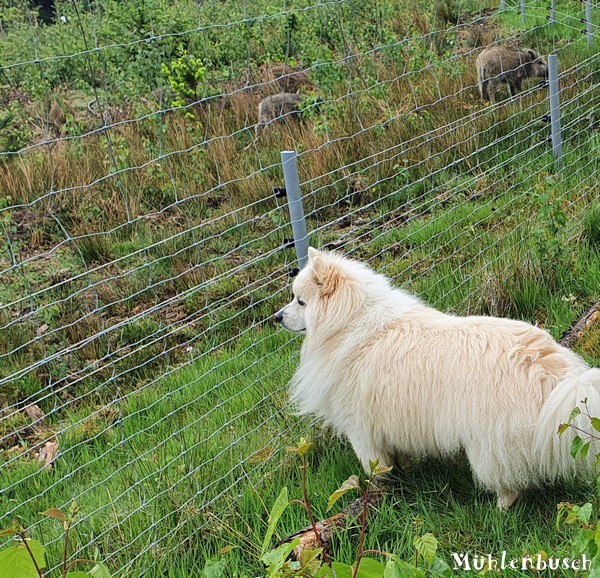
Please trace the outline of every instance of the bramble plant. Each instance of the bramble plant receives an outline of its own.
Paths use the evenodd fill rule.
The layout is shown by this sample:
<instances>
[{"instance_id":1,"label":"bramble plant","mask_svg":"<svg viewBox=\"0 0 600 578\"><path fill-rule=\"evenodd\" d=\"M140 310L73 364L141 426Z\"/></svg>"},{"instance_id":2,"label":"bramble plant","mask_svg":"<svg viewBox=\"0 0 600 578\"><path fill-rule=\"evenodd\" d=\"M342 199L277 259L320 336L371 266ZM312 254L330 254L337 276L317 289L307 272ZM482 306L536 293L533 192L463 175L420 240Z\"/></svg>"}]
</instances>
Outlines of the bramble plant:
<instances>
[{"instance_id":1,"label":"bramble plant","mask_svg":"<svg viewBox=\"0 0 600 578\"><path fill-rule=\"evenodd\" d=\"M360 534L355 563L351 565L333 560L326 552L308 498L306 473L307 465L306 457L313 444L301 438L297 447L288 447L288 451L297 454L301 460L301 483L303 499L289 500L287 487L283 487L273 505L268 518L267 528L260 551L260 561L265 565L267 578L285 578L305 576L320 578L424 578L428 576L452 576L452 569L437 555L438 541L432 533L415 536L413 543L415 550L414 564L409 563L388 552L364 548L370 499L377 490L377 480L391 471L390 467L380 466L378 460L369 463L370 473L363 486L358 475L352 475L329 497L326 511L330 511L337 502L349 492L358 491L361 500ZM299 553L296 549L302 544L300 538L286 541L271 550L267 550L279 520L286 509L293 504L299 504L306 512L318 547L301 547ZM220 578L226 574L226 565L222 556L218 561L207 560L203 573L212 578ZM388 558L385 564L367 555L376 555ZM231 548L221 550L221 556ZM295 551L297 560L292 558Z\"/></svg>"},{"instance_id":2,"label":"bramble plant","mask_svg":"<svg viewBox=\"0 0 600 578\"><path fill-rule=\"evenodd\" d=\"M564 207L565 201L561 198L557 198L555 191L556 187L556 180L551 176L542 173L535 186L534 201L539 207L538 227L533 234L536 243L539 256L544 259L548 259L552 261L561 260L564 252L564 242L560 239L567 229L567 217Z\"/></svg>"},{"instance_id":3,"label":"bramble plant","mask_svg":"<svg viewBox=\"0 0 600 578\"><path fill-rule=\"evenodd\" d=\"M595 508L591 502L580 505L564 502L558 504L557 527L562 523L580 527L572 541L575 556L579 557L585 554L591 565L591 570L588 578L600 578L600 520L591 518ZM582 401L584 409L577 407L573 409L567 422L559 426L558 434L562 435L569 429L574 429L577 433L572 442L570 452L574 459L587 460L592 442L600 442L600 418L590 415L587 398ZM591 430L587 430L574 423L580 415L589 420ZM600 451L595 456L595 466L596 470L600 464ZM597 477L597 495L600 499L600 477Z\"/></svg>"},{"instance_id":4,"label":"bramble plant","mask_svg":"<svg viewBox=\"0 0 600 578\"><path fill-rule=\"evenodd\" d=\"M16 519L11 527L0 531L0 538L12 536L15 543L0 551L0 578L44 578L44 571L47 567L46 554L46 549L42 543L29 537L26 531ZM40 515L61 521L63 528L63 555L60 574L61 578L112 578L111 573L104 564L95 560L85 559L76 559L69 562L69 534L73 524L79 512L79 508L76 503L72 503L67 513L57 509L50 509L40 513ZM74 571L73 568L82 564L92 564L93 566L88 572L80 571Z\"/></svg>"}]
</instances>

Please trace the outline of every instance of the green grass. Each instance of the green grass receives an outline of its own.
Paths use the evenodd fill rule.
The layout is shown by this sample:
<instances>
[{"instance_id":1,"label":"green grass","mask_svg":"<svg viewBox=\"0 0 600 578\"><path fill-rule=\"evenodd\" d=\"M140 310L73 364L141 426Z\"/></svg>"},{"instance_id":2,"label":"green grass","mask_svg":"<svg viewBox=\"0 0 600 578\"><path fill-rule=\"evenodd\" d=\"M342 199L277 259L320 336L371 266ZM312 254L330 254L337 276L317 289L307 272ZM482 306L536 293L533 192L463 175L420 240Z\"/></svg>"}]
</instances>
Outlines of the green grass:
<instances>
[{"instance_id":1,"label":"green grass","mask_svg":"<svg viewBox=\"0 0 600 578\"><path fill-rule=\"evenodd\" d=\"M85 557L97 547L112 569L128 568L123 576L181 577L199 575L205 561L230 544L238 547L227 554L228 575L260 575L257 555L271 505L284 485L293 497L301 497L298 462L284 449L308 434L316 444L309 458L309 491L317 516L323 517L328 495L360 467L349 445L296 416L287 406L286 386L297 363L300 342L265 322L289 297L286 268L294 264L293 250L281 248L283 236L291 236L286 216L269 192L281 183L279 150L293 146L300 151L301 179L314 179L304 198L315 245L342 242L346 250L445 311L511 316L541 325L557 339L600 296L600 243L597 192L600 183L596 110L600 96L594 59L562 77L565 168L558 172L547 143L546 94L542 89L492 108L476 99L472 54L452 60L451 30L432 45L416 40L362 57L352 70L334 60L347 54L337 34L359 29L353 48L361 52L383 41L425 34L445 14L424 12L420 25L414 8L387 2L383 30L366 7L352 2L356 12L324 11L322 21L306 13L292 36L305 65L321 62L311 77L325 103L304 126L270 132L248 153L253 135L244 129L256 107L257 95L243 95L224 111L199 110L193 123L177 115L157 115L135 125L110 130L119 168L150 163L146 168L75 191L58 194L23 211L0 213L12 242L0 244L2 264L35 256L63 242L59 250L9 272L0 284L1 322L12 324L0 337L2 359L0 377L8 376L58 352L69 352L6 384L0 392L2 407L34 400L47 415L45 429L33 430L22 412L1 416L0 433L8 438L0 448L0 520L18 515L26 526L38 519L38 512L78 499L83 514L72 541ZM414 535L433 531L448 562L453 551L570 554L570 530L555 527L556 502L593 500L591 489L573 484L531 491L508 514L497 513L492 496L475 487L463 459L453 463L422 462L395 474L394 488L370 521L366 545L412 559ZM42 192L94 182L112 167L104 136L91 136L48 151L33 150L16 162L2 160L0 207L34 201ZM214 58L208 70L211 91L231 91L234 73L283 56L285 28L279 19L272 30L257 22L245 36L246 47L228 45L229 36L196 38ZM577 26L544 27L546 9L533 7L527 29L517 39L545 53L557 51L563 71L591 56ZM135 81L128 82L119 65L120 52L106 70L111 95L143 94L138 75L155 70L162 53L147 70L134 61ZM51 470L41 470L31 447L57 433L61 452ZM335 558L351 563L357 546L357 528L350 528L335 541ZM586 332L578 349L591 364L600 365L599 329ZM282 538L307 524L299 508L287 510L276 533ZM70 29L41 27L26 34L40 37L45 55ZM27 67L19 71L34 100L48 97L49 87ZM496 18L499 38L523 31L518 13L508 12ZM217 19L239 16L237 3L205 2L202 7ZM155 156L189 149L203 140L238 131L235 137L151 162ZM31 531L46 542L56 540L61 529L46 521ZM58 62L45 69L48 79L69 78L78 68L52 76ZM20 36L2 58L11 58L30 36ZM413 76L374 87L408 69ZM407 110L407 93L419 100L419 110ZM91 335L100 336L80 348L69 349ZM150 112L139 102L130 117ZM572 11L572 3L558 2L562 12ZM79 44L67 43L60 50L80 50ZM156 77L141 83L148 91Z\"/></svg>"},{"instance_id":2,"label":"green grass","mask_svg":"<svg viewBox=\"0 0 600 578\"><path fill-rule=\"evenodd\" d=\"M234 342L163 378L139 380L124 396L116 389L110 406L100 397L95 404L75 402L59 421L61 456L53 470L43 473L32 459L14 460L1 471L0 486L16 485L5 494L4 514L19 504L18 515L31 523L40 511L78 499L85 514L74 543L82 546L92 537L109 558L112 568L127 566L132 575L150 567L152 576L187 576L227 545L239 546L227 555L230 572L258 574L257 548L264 533L268 510L282 486L288 486L292 495L300 496L298 463L283 449L308 432L316 444L310 458L309 489L317 516L323 516L327 498L348 475L359 472L359 465L348 445L294 418L286 406L286 385L297 362L299 341L266 326L248 331ZM490 200L484 197L427 213L360 246L359 255L438 306L460 312L481 310L539 322L558 339L596 295L600 282L600 254L585 224L570 223L558 232L565 244L553 263L546 263L531 239L551 225L539 219L525 190L513 189ZM493 496L476 489L464 461L455 464L423 462L397 474L394 492L385 499L369 526L368 546L412 558L412 538L419 532L432 531L437 537L447 561L453 551L496 552L506 549L513 556L544 551L557 555L569 555L569 530L555 528L556 502L591 500L591 490L571 485L532 491L508 514L496 513ZM573 178L567 170L553 190L560 211L579 215L589 204L588 195L572 199ZM356 546L356 530L349 529L336 540L336 559L351 562ZM282 538L307 524L301 510L287 512L277 532ZM592 363L600 364L600 356L588 336L583 352ZM127 332L145 331L134 324L127 327ZM288 300L285 294L276 297L279 304ZM172 552L177 552L178 564L172 565ZM46 528L44 536L57 535Z\"/></svg>"},{"instance_id":3,"label":"green grass","mask_svg":"<svg viewBox=\"0 0 600 578\"><path fill-rule=\"evenodd\" d=\"M191 576L206 558L218 557L220 549L231 544L238 547L227 555L229 575L259 573L258 550L265 531L268 512L282 486L288 486L292 497L301 498L299 462L283 449L307 432L307 424L296 421L286 407L285 385L297 361L298 342L289 343L287 334L266 330L260 335L251 335L237 349L196 364L135 393L126 400L80 423L86 412L74 413L60 438L63 455L51 471L36 476L8 495L3 510L26 500L32 501L18 512L23 520L35 520L38 512L77 497L86 519L79 525L74 544L85 543L92 535L103 553L121 551L108 559L114 569L130 563L129 576L151 567L150 576ZM413 539L417 533L433 532L439 540L443 557L450 562L452 552L496 553L505 550L513 557L545 551L555 556L570 556L569 529L555 527L556 504L561 501L582 502L592 498L591 489L573 484L530 491L508 514L495 511L495 497L476 488L463 458L454 463L429 461L414 464L393 476L393 490L370 520L366 546L394 553L411 560ZM326 432L310 428L315 447L309 455L308 488L316 517L324 517L328 497L348 476L361 470L351 448L344 441L330 439ZM351 527L335 540L335 559L351 563L356 551L357 529ZM306 525L305 513L299 508L289 508L278 527L277 537L283 538ZM2 472L2 487L38 469L32 462L27 469L23 463ZM42 536L46 539L58 533L49 530L47 521Z\"/></svg>"}]
</instances>

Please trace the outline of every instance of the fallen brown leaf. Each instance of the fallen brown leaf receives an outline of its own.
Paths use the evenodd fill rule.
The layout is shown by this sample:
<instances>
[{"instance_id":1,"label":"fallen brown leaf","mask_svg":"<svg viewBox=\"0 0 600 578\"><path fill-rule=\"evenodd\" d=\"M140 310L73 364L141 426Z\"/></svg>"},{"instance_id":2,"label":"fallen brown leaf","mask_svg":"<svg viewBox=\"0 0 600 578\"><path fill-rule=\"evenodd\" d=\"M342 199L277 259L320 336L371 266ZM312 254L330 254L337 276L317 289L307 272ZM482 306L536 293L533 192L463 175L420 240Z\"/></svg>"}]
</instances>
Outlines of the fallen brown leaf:
<instances>
[{"instance_id":1,"label":"fallen brown leaf","mask_svg":"<svg viewBox=\"0 0 600 578\"><path fill-rule=\"evenodd\" d=\"M44 412L35 404L27 406L24 410L26 414L32 422L34 426L35 425L39 426L43 425L43 423L45 416Z\"/></svg>"},{"instance_id":2,"label":"fallen brown leaf","mask_svg":"<svg viewBox=\"0 0 600 578\"><path fill-rule=\"evenodd\" d=\"M48 441L43 448L39 451L38 462L44 462L44 468L49 470L52 466L52 463L57 456L59 448L58 446L58 442L54 441Z\"/></svg>"}]
</instances>

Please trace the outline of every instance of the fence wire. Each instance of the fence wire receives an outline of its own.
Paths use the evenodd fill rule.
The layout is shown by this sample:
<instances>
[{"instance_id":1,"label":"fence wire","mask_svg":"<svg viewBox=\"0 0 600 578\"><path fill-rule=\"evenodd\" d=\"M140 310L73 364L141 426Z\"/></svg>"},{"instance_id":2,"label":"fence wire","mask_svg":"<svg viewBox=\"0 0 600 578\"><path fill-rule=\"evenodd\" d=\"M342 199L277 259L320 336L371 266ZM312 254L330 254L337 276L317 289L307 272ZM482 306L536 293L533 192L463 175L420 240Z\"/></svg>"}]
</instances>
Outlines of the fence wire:
<instances>
[{"instance_id":1,"label":"fence wire","mask_svg":"<svg viewBox=\"0 0 600 578\"><path fill-rule=\"evenodd\" d=\"M105 0L90 4L56 0L54 17L45 24L27 2L0 3L0 520L6 525L18 517L33 533L46 531L36 513L77 502L83 507L70 559L90 557L96 547L116 575L160 575L172 552L186 550L198 532L220 533L215 520L234 510L246 487L258 495L286 447L314 425L296 418L287 406L286 385L296 366L299 341L278 329L268 318L289 299L289 284L296 265L285 199L274 194L283 182L279 151L296 149L311 243L359 257L440 308L454 311L528 316L511 301L506 290L523 281L540 284L538 259L572 259L578 252L586 214L598 208L595 190L600 183L600 105L598 10L594 6L591 49L586 45L585 7L558 1L555 23L548 20L550 2L526 3L526 25L521 24L520 1L498 11L498 2L435 3L428 13L418 3L331 1L218 2L116 3ZM558 54L562 129L567 164L559 173L551 151L547 88L530 79L523 93L492 105L479 98L475 60L483 47L504 45ZM287 90L295 106L277 109L266 120L258 117L259 102ZM58 550L59 534L44 536L51 550Z\"/></svg>"}]
</instances>

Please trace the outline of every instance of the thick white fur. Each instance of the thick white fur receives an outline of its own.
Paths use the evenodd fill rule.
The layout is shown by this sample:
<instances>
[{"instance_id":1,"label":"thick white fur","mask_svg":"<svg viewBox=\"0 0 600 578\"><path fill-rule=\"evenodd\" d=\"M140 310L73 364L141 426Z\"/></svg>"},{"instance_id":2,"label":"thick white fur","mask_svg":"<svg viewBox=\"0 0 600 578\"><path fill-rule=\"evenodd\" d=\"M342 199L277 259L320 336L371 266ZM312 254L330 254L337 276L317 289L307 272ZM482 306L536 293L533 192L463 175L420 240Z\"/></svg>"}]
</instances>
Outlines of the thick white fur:
<instances>
[{"instance_id":1,"label":"thick white fur","mask_svg":"<svg viewBox=\"0 0 600 578\"><path fill-rule=\"evenodd\" d=\"M592 469L590 464L577 463L568 452L575 432L570 428L561 438L557 434L558 426L567 420L572 409L586 399L591 415L600 416L600 369L590 369L578 355L556 343L547 332L522 321L479 316L459 317L438 312L402 290L392 288L388 280L357 261L310 248L308 265L301 271L293 285L295 299L276 315L286 329L306 332L299 369L293 379L291 396L301 414L314 414L348 438L364 467L376 457L389 466L403 456L448 456L464 450L476 479L485 487L497 494L499 508L508 508L525 488L541 482ZM590 424L583 421L578 424L586 429Z\"/></svg>"}]
</instances>

